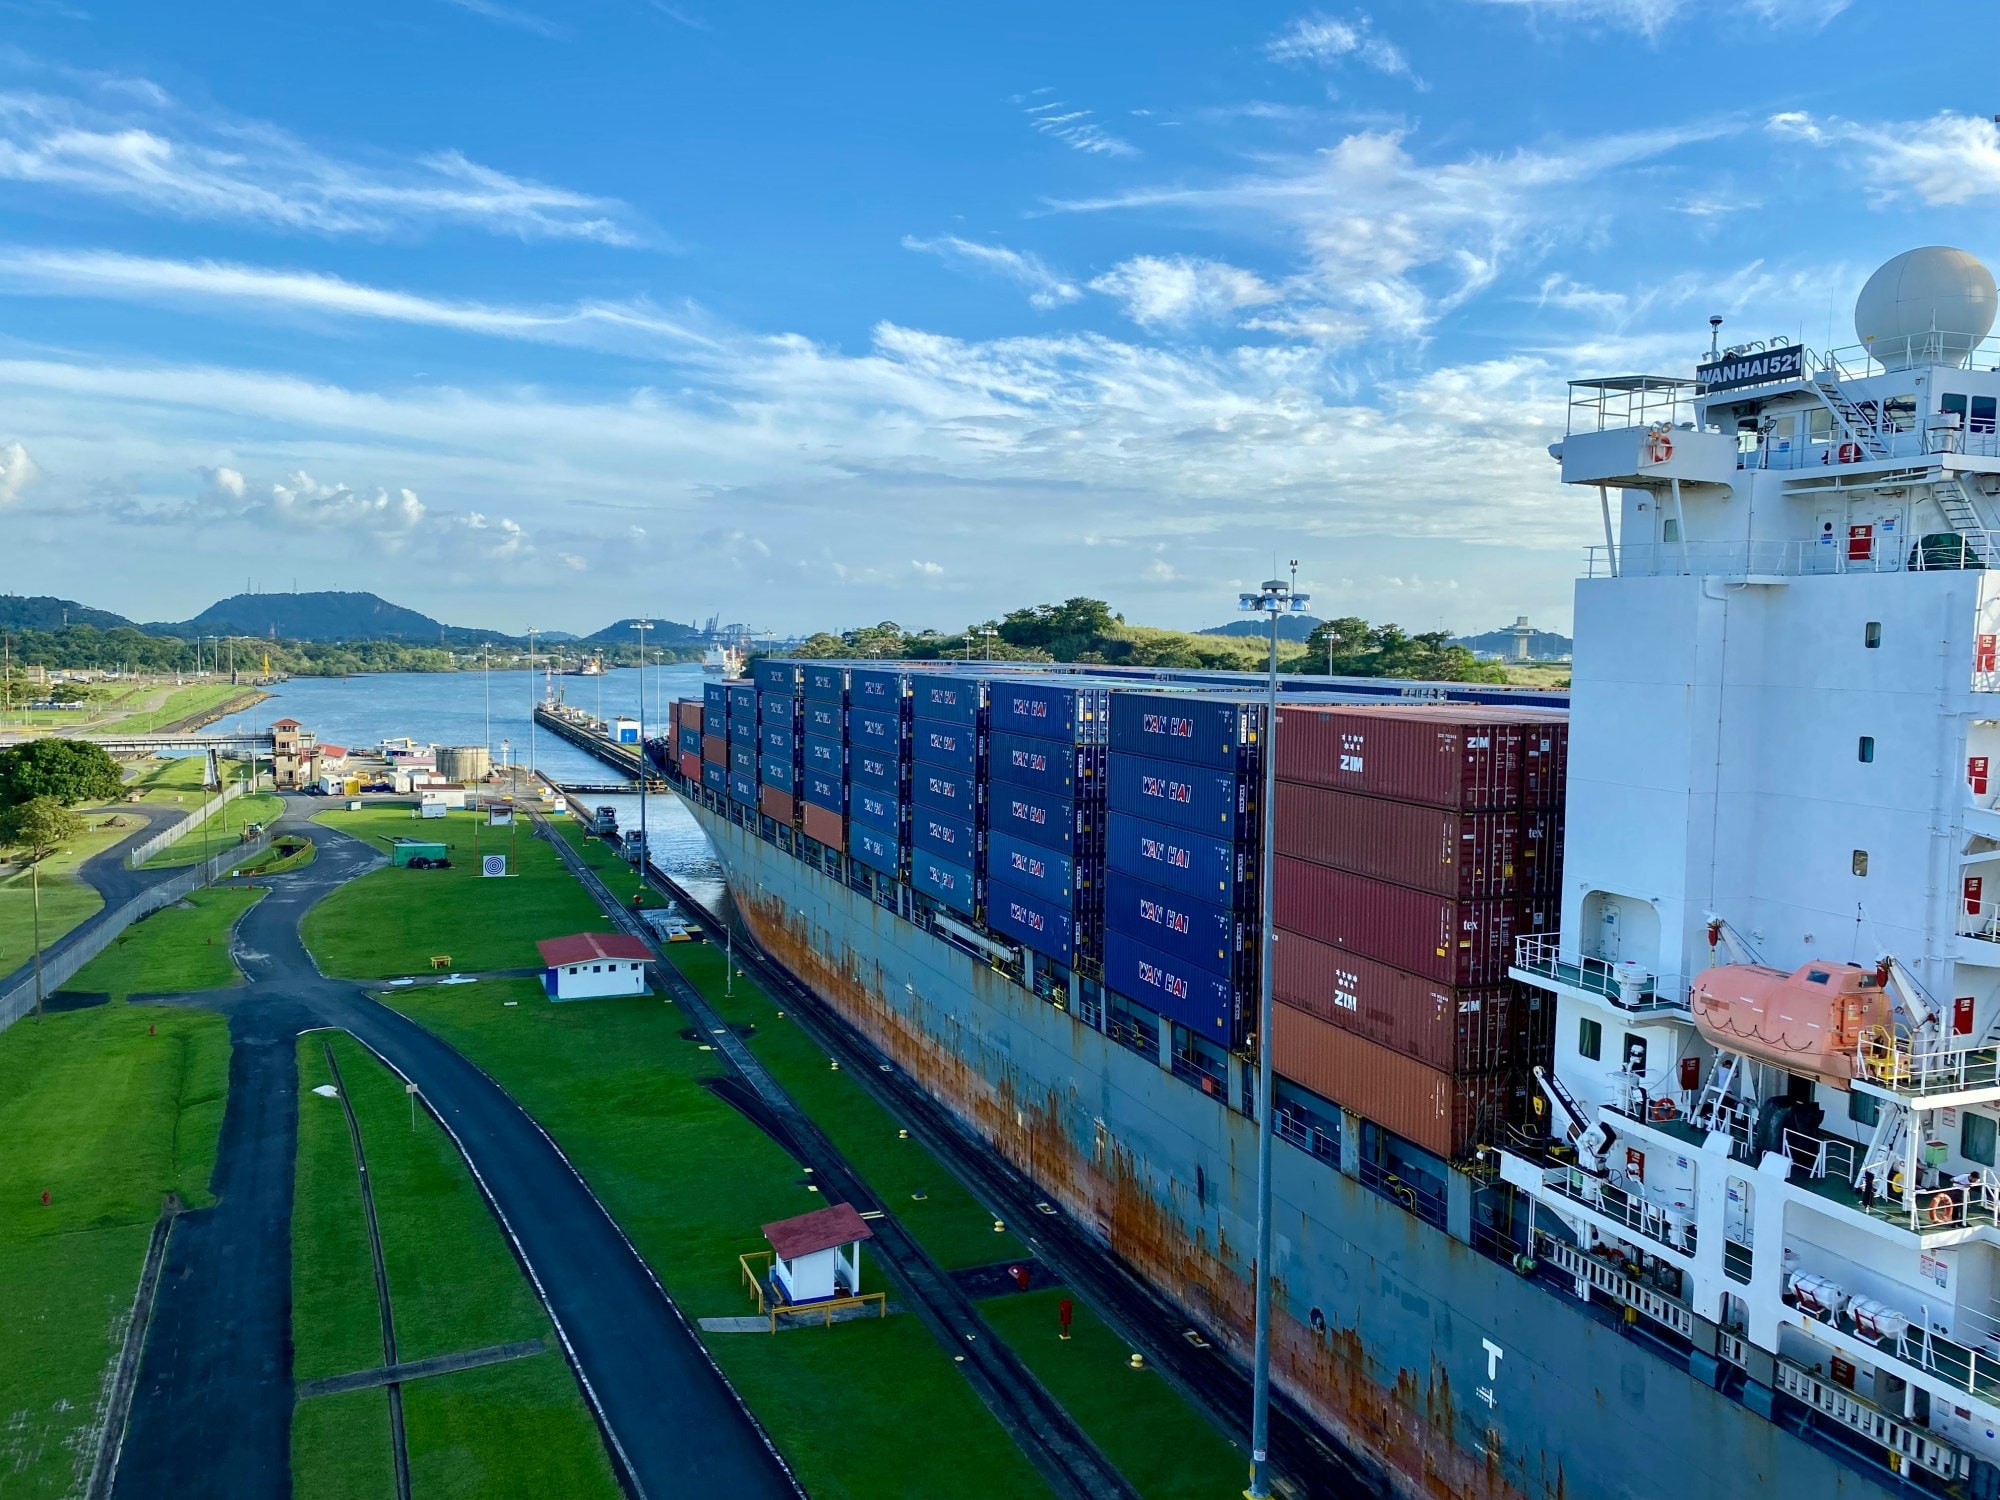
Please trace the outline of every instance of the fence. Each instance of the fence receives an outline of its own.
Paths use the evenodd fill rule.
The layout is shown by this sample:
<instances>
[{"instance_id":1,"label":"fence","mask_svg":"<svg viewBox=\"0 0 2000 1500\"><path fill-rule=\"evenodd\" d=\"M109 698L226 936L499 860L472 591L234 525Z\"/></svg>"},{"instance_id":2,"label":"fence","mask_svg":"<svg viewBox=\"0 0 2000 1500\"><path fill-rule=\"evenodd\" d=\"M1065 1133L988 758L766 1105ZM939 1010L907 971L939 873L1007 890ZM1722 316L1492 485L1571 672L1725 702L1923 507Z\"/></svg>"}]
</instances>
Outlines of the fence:
<instances>
[{"instance_id":1,"label":"fence","mask_svg":"<svg viewBox=\"0 0 2000 1500\"><path fill-rule=\"evenodd\" d=\"M128 866L136 868L199 829L229 801L242 795L251 789L251 782L237 782L226 787L220 796L208 799L195 813L136 845L127 858Z\"/></svg>"},{"instance_id":2,"label":"fence","mask_svg":"<svg viewBox=\"0 0 2000 1500\"><path fill-rule=\"evenodd\" d=\"M202 865L193 866L145 890L115 910L90 919L85 928L59 940L54 950L45 950L42 959L42 988L51 995L134 923L248 862L267 847L272 836L267 832L250 844L235 846ZM34 1009L36 986L33 974L0 996L0 1031Z\"/></svg>"}]
</instances>

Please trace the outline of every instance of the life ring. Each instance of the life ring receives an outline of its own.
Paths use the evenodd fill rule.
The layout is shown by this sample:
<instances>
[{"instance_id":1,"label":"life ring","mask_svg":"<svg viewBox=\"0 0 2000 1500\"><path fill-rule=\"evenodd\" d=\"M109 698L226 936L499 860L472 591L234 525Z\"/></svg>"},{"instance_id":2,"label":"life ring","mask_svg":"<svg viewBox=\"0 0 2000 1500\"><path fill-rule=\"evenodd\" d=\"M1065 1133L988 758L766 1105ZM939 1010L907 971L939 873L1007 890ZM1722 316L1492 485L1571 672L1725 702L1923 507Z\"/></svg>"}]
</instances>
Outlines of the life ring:
<instances>
[{"instance_id":1,"label":"life ring","mask_svg":"<svg viewBox=\"0 0 2000 1500\"><path fill-rule=\"evenodd\" d=\"M1655 464L1665 463L1672 458L1674 447L1671 436L1664 432L1656 432L1649 437L1649 462Z\"/></svg>"},{"instance_id":2,"label":"life ring","mask_svg":"<svg viewBox=\"0 0 2000 1500\"><path fill-rule=\"evenodd\" d=\"M1837 451L1837 461L1843 464L1855 463L1861 461L1863 454L1861 445L1856 442L1848 441L1840 444Z\"/></svg>"},{"instance_id":3,"label":"life ring","mask_svg":"<svg viewBox=\"0 0 2000 1500\"><path fill-rule=\"evenodd\" d=\"M1678 1109L1674 1100L1666 1097L1653 1099L1649 1109L1649 1116L1653 1122L1668 1122L1677 1117Z\"/></svg>"},{"instance_id":4,"label":"life ring","mask_svg":"<svg viewBox=\"0 0 2000 1500\"><path fill-rule=\"evenodd\" d=\"M1927 1213L1932 1223L1942 1225L1951 1223L1956 1216L1956 1207L1951 1193L1943 1190L1933 1194L1929 1199Z\"/></svg>"}]
</instances>

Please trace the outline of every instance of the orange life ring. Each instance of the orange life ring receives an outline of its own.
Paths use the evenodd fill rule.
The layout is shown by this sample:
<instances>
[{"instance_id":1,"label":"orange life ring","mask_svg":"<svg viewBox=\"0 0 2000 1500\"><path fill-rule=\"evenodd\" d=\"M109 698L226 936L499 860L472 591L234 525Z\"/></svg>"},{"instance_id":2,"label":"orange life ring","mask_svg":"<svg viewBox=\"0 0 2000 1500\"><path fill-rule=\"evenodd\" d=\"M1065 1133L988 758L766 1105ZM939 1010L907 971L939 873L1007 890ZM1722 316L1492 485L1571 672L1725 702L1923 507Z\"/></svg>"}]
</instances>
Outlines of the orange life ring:
<instances>
[{"instance_id":1,"label":"orange life ring","mask_svg":"<svg viewBox=\"0 0 2000 1500\"><path fill-rule=\"evenodd\" d=\"M1840 444L1838 450L1838 462L1845 464L1859 462L1863 456L1862 448L1857 442L1848 441Z\"/></svg>"},{"instance_id":2,"label":"orange life ring","mask_svg":"<svg viewBox=\"0 0 2000 1500\"><path fill-rule=\"evenodd\" d=\"M1949 1224L1956 1216L1956 1210L1951 1193L1944 1191L1938 1191L1931 1196L1928 1206L1928 1216L1934 1224Z\"/></svg>"},{"instance_id":3,"label":"orange life ring","mask_svg":"<svg viewBox=\"0 0 2000 1500\"><path fill-rule=\"evenodd\" d=\"M1674 447L1672 439L1669 434L1663 432L1652 435L1649 441L1649 462L1654 464L1665 463L1672 458Z\"/></svg>"},{"instance_id":4,"label":"orange life ring","mask_svg":"<svg viewBox=\"0 0 2000 1500\"><path fill-rule=\"evenodd\" d=\"M1650 1118L1655 1122L1667 1122L1676 1118L1678 1111L1675 1101L1671 1098L1661 1097L1653 1100L1649 1109Z\"/></svg>"}]
</instances>

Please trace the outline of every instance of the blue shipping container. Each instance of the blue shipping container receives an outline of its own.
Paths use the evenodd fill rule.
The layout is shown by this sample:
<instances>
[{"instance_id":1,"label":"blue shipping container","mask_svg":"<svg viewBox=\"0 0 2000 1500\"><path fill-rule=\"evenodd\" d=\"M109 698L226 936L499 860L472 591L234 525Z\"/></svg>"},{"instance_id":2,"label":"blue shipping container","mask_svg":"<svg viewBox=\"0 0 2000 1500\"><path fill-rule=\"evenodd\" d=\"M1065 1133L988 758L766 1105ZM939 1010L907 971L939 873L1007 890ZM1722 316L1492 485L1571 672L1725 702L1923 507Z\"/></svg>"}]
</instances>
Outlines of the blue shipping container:
<instances>
[{"instance_id":1,"label":"blue shipping container","mask_svg":"<svg viewBox=\"0 0 2000 1500\"><path fill-rule=\"evenodd\" d=\"M1232 771L1247 767L1264 711L1261 703L1235 697L1140 693L1121 690L1112 694L1109 742L1112 750Z\"/></svg>"},{"instance_id":2,"label":"blue shipping container","mask_svg":"<svg viewBox=\"0 0 2000 1500\"><path fill-rule=\"evenodd\" d=\"M912 729L912 755L914 760L923 763L943 766L971 774L977 773L977 730L969 726L938 720L917 720Z\"/></svg>"},{"instance_id":3,"label":"blue shipping container","mask_svg":"<svg viewBox=\"0 0 2000 1500\"><path fill-rule=\"evenodd\" d=\"M729 778L729 794L732 799L749 807L756 807L758 800L758 788L754 775L748 776L732 772Z\"/></svg>"},{"instance_id":4,"label":"blue shipping container","mask_svg":"<svg viewBox=\"0 0 2000 1500\"><path fill-rule=\"evenodd\" d=\"M1216 905L1234 908L1246 889L1248 851L1242 846L1119 813L1107 815L1106 863L1112 869Z\"/></svg>"},{"instance_id":5,"label":"blue shipping container","mask_svg":"<svg viewBox=\"0 0 2000 1500\"><path fill-rule=\"evenodd\" d=\"M986 684L982 680L968 677L942 676L923 673L912 676L912 713L915 718L961 725L969 729L979 724L979 710L984 706Z\"/></svg>"},{"instance_id":6,"label":"blue shipping container","mask_svg":"<svg viewBox=\"0 0 2000 1500\"><path fill-rule=\"evenodd\" d=\"M705 683L703 694L704 712L703 725L712 732L711 726L719 726L726 720L728 709L727 689L719 683Z\"/></svg>"},{"instance_id":7,"label":"blue shipping container","mask_svg":"<svg viewBox=\"0 0 2000 1500\"><path fill-rule=\"evenodd\" d=\"M757 777L758 757L754 746L731 745L729 755L729 768L732 775L745 775L753 780Z\"/></svg>"},{"instance_id":8,"label":"blue shipping container","mask_svg":"<svg viewBox=\"0 0 2000 1500\"><path fill-rule=\"evenodd\" d=\"M1071 857L1041 845L1006 834L994 832L988 834L985 869L989 879L1005 882L1067 908L1075 903L1076 866Z\"/></svg>"},{"instance_id":9,"label":"blue shipping container","mask_svg":"<svg viewBox=\"0 0 2000 1500\"><path fill-rule=\"evenodd\" d=\"M989 927L1068 967L1074 965L1074 918L1068 910L989 878L986 921Z\"/></svg>"},{"instance_id":10,"label":"blue shipping container","mask_svg":"<svg viewBox=\"0 0 2000 1500\"><path fill-rule=\"evenodd\" d=\"M804 768L844 780L845 753L843 745L836 739L826 739L808 734L803 740L802 760Z\"/></svg>"},{"instance_id":11,"label":"blue shipping container","mask_svg":"<svg viewBox=\"0 0 2000 1500\"><path fill-rule=\"evenodd\" d=\"M903 741L903 722L900 715L894 712L853 706L848 712L847 737L849 743L857 747L865 745L897 754Z\"/></svg>"},{"instance_id":12,"label":"blue shipping container","mask_svg":"<svg viewBox=\"0 0 2000 1500\"><path fill-rule=\"evenodd\" d=\"M912 848L910 855L910 885L941 903L970 916L976 913L976 881L972 870L943 859L929 852Z\"/></svg>"},{"instance_id":13,"label":"blue shipping container","mask_svg":"<svg viewBox=\"0 0 2000 1500\"><path fill-rule=\"evenodd\" d=\"M1104 744L1108 733L1107 714L1110 689L998 678L988 686L988 724L992 730L1060 740L1073 744Z\"/></svg>"},{"instance_id":14,"label":"blue shipping container","mask_svg":"<svg viewBox=\"0 0 2000 1500\"><path fill-rule=\"evenodd\" d=\"M850 825L848 830L849 854L857 862L894 877L901 876L902 844L894 834L856 822Z\"/></svg>"},{"instance_id":15,"label":"blue shipping container","mask_svg":"<svg viewBox=\"0 0 2000 1500\"><path fill-rule=\"evenodd\" d=\"M845 713L836 703L808 701L803 704L801 727L802 734L838 739L843 737Z\"/></svg>"},{"instance_id":16,"label":"blue shipping container","mask_svg":"<svg viewBox=\"0 0 2000 1500\"><path fill-rule=\"evenodd\" d=\"M1230 840L1250 838L1252 831L1247 820L1248 778L1178 762L1113 751L1107 761L1107 805L1110 810Z\"/></svg>"},{"instance_id":17,"label":"blue shipping container","mask_svg":"<svg viewBox=\"0 0 2000 1500\"><path fill-rule=\"evenodd\" d=\"M910 767L910 788L912 801L977 819L978 783L972 774L932 764L918 763Z\"/></svg>"},{"instance_id":18,"label":"blue shipping container","mask_svg":"<svg viewBox=\"0 0 2000 1500\"><path fill-rule=\"evenodd\" d=\"M847 692L847 672L845 668L807 663L803 666L803 691L806 699L839 703Z\"/></svg>"},{"instance_id":19,"label":"blue shipping container","mask_svg":"<svg viewBox=\"0 0 2000 1500\"><path fill-rule=\"evenodd\" d=\"M727 741L732 745L741 745L755 748L758 738L759 727L753 718L740 718L732 716L728 721Z\"/></svg>"},{"instance_id":20,"label":"blue shipping container","mask_svg":"<svg viewBox=\"0 0 2000 1500\"><path fill-rule=\"evenodd\" d=\"M892 670L855 668L849 671L849 700L852 705L900 712L909 690L910 673Z\"/></svg>"},{"instance_id":21,"label":"blue shipping container","mask_svg":"<svg viewBox=\"0 0 2000 1500\"><path fill-rule=\"evenodd\" d=\"M777 756L766 754L760 760L761 783L791 794L797 794L799 774L791 755Z\"/></svg>"},{"instance_id":22,"label":"blue shipping container","mask_svg":"<svg viewBox=\"0 0 2000 1500\"><path fill-rule=\"evenodd\" d=\"M831 811L845 815L846 808L845 785L838 776L825 774L808 768L803 774L800 794L804 800Z\"/></svg>"},{"instance_id":23,"label":"blue shipping container","mask_svg":"<svg viewBox=\"0 0 2000 1500\"><path fill-rule=\"evenodd\" d=\"M1240 1019L1240 993L1227 979L1173 957L1112 929L1104 934L1104 986L1136 1000L1228 1049L1237 1044Z\"/></svg>"},{"instance_id":24,"label":"blue shipping container","mask_svg":"<svg viewBox=\"0 0 2000 1500\"><path fill-rule=\"evenodd\" d=\"M909 840L913 848L936 854L953 863L975 866L977 862L977 837L974 822L951 813L921 805L914 805L910 810Z\"/></svg>"},{"instance_id":25,"label":"blue shipping container","mask_svg":"<svg viewBox=\"0 0 2000 1500\"><path fill-rule=\"evenodd\" d=\"M798 738L791 729L766 722L760 729L759 742L760 750L764 755L781 756L790 759L798 747Z\"/></svg>"},{"instance_id":26,"label":"blue shipping container","mask_svg":"<svg viewBox=\"0 0 2000 1500\"><path fill-rule=\"evenodd\" d=\"M902 831L902 811L900 802L893 794L874 787L857 784L851 787L849 795L850 815L857 824L865 824L899 837Z\"/></svg>"},{"instance_id":27,"label":"blue shipping container","mask_svg":"<svg viewBox=\"0 0 2000 1500\"><path fill-rule=\"evenodd\" d=\"M701 730L683 727L677 731L677 747L680 752L693 754L697 756L701 755Z\"/></svg>"},{"instance_id":28,"label":"blue shipping container","mask_svg":"<svg viewBox=\"0 0 2000 1500\"><path fill-rule=\"evenodd\" d=\"M758 661L753 665L750 676L761 693L796 694L802 680L801 663L794 660L767 658Z\"/></svg>"},{"instance_id":29,"label":"blue shipping container","mask_svg":"<svg viewBox=\"0 0 2000 1500\"><path fill-rule=\"evenodd\" d=\"M1241 917L1222 907L1196 900L1114 870L1105 879L1104 925L1107 931L1121 932L1170 955L1227 978L1241 974L1249 926Z\"/></svg>"},{"instance_id":30,"label":"blue shipping container","mask_svg":"<svg viewBox=\"0 0 2000 1500\"><path fill-rule=\"evenodd\" d=\"M1066 854L1074 854L1077 828L1076 805L1068 799L1030 788L1000 783L990 783L987 809L988 826L994 833L1005 833Z\"/></svg>"},{"instance_id":31,"label":"blue shipping container","mask_svg":"<svg viewBox=\"0 0 2000 1500\"><path fill-rule=\"evenodd\" d=\"M855 747L851 755L849 766L850 779L858 785L864 784L895 794L901 794L904 764L897 754L863 747Z\"/></svg>"},{"instance_id":32,"label":"blue shipping container","mask_svg":"<svg viewBox=\"0 0 2000 1500\"><path fill-rule=\"evenodd\" d=\"M757 691L754 685L747 682L732 682L726 684L728 695L728 711L731 717L741 716L753 720L757 712Z\"/></svg>"},{"instance_id":33,"label":"blue shipping container","mask_svg":"<svg viewBox=\"0 0 2000 1500\"><path fill-rule=\"evenodd\" d=\"M1024 786L1068 799L1085 800L1100 786L1105 751L1096 747L1074 747L1059 742L997 732L989 737L988 758L990 780Z\"/></svg>"},{"instance_id":34,"label":"blue shipping container","mask_svg":"<svg viewBox=\"0 0 2000 1500\"><path fill-rule=\"evenodd\" d=\"M800 699L787 694L771 693L759 693L759 718L761 723L795 727L800 714Z\"/></svg>"},{"instance_id":35,"label":"blue shipping container","mask_svg":"<svg viewBox=\"0 0 2000 1500\"><path fill-rule=\"evenodd\" d=\"M704 761L702 772L703 785L708 789L723 794L728 788L728 769L719 763Z\"/></svg>"}]
</instances>

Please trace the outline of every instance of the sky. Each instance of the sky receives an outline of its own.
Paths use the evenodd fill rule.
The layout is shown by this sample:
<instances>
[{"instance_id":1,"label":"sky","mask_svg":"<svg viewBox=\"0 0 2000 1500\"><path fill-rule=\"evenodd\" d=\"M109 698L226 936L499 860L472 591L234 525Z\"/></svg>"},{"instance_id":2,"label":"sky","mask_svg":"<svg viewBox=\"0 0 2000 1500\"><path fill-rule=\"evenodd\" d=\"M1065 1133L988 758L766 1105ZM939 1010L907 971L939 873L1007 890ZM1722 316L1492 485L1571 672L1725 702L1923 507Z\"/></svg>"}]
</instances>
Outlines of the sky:
<instances>
[{"instance_id":1,"label":"sky","mask_svg":"<svg viewBox=\"0 0 2000 1500\"><path fill-rule=\"evenodd\" d=\"M1718 313L1725 336L1852 345L1852 298L1873 267L1904 248L1941 242L2000 258L2000 145L1985 7L1833 0L1407 0L1366 10L1270 4L749 5L677 0L289 0L283 4L0 0L0 591L59 594L142 619L178 619L241 589L366 589L460 625L588 631L629 614L743 620L785 633L893 620L950 629L1027 604L1090 594L1137 622L1190 628L1230 618L1237 593L1295 557L1314 612L1473 631L1528 617L1559 630L1598 517L1594 494L1564 494L1546 447L1563 433L1566 379L1613 373L1690 373Z\"/></svg>"}]
</instances>

